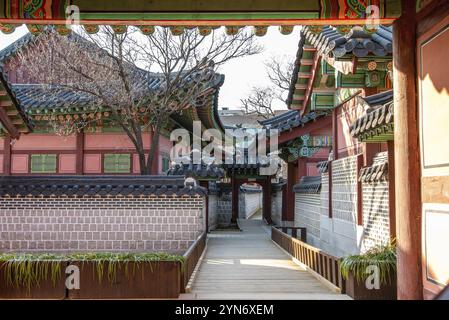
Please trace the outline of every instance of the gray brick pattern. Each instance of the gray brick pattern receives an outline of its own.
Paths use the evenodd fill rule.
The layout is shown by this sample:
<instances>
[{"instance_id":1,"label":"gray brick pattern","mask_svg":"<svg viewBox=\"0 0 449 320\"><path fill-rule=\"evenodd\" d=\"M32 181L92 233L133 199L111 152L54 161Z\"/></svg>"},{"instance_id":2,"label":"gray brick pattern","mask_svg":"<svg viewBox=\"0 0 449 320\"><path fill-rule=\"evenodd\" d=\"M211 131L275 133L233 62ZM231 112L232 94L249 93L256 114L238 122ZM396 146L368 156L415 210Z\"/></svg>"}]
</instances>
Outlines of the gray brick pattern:
<instances>
[{"instance_id":1,"label":"gray brick pattern","mask_svg":"<svg viewBox=\"0 0 449 320\"><path fill-rule=\"evenodd\" d=\"M195 239L200 235L204 228L204 198L199 196L189 197L117 197L109 196L105 197L6 197L0 198L0 251L44 252L116 251L132 251L136 252L151 251L161 251L177 253L183 253Z\"/></svg>"},{"instance_id":2,"label":"gray brick pattern","mask_svg":"<svg viewBox=\"0 0 449 320\"><path fill-rule=\"evenodd\" d=\"M347 157L342 159L336 160L332 162L332 208L333 212L332 214L333 218L351 222L356 222L357 210L357 156L352 157Z\"/></svg>"}]
</instances>

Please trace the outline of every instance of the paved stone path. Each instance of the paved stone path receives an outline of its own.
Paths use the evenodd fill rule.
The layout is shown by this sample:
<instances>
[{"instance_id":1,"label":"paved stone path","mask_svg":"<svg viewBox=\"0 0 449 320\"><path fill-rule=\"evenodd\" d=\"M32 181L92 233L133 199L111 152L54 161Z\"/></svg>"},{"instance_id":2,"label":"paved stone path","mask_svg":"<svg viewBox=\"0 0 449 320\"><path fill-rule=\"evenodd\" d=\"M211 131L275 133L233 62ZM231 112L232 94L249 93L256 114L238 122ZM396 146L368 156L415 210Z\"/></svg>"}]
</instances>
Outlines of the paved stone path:
<instances>
[{"instance_id":1,"label":"paved stone path","mask_svg":"<svg viewBox=\"0 0 449 320\"><path fill-rule=\"evenodd\" d=\"M181 299L272 299L276 300L295 299L348 299L348 296L335 293L323 284L308 272L293 262L290 257L272 242L270 238L270 229L261 220L239 220L242 231L228 231L214 232L208 235L207 249L193 283L191 293L181 295Z\"/></svg>"}]
</instances>

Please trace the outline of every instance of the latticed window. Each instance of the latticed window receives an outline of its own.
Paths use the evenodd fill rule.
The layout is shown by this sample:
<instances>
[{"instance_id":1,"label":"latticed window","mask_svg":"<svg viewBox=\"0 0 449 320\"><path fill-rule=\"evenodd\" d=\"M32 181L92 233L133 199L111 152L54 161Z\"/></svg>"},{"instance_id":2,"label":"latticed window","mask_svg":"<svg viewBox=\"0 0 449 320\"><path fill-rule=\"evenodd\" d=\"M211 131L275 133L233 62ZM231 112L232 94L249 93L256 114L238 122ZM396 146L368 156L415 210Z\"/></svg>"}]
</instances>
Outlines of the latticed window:
<instances>
[{"instance_id":1,"label":"latticed window","mask_svg":"<svg viewBox=\"0 0 449 320\"><path fill-rule=\"evenodd\" d=\"M55 154L32 154L31 157L31 173L56 173L57 159L57 155Z\"/></svg>"},{"instance_id":2,"label":"latticed window","mask_svg":"<svg viewBox=\"0 0 449 320\"><path fill-rule=\"evenodd\" d=\"M130 154L105 154L104 157L104 172L107 173L130 173L131 169L131 159Z\"/></svg>"}]
</instances>

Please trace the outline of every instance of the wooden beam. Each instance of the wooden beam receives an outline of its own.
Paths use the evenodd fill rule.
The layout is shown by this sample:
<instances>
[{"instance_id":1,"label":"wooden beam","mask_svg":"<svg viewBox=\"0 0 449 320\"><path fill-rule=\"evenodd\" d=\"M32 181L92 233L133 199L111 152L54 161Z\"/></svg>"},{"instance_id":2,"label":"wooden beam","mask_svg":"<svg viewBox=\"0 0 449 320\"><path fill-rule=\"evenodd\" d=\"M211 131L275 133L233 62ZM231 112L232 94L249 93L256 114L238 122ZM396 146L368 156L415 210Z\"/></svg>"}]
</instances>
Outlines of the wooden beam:
<instances>
[{"instance_id":1,"label":"wooden beam","mask_svg":"<svg viewBox=\"0 0 449 320\"><path fill-rule=\"evenodd\" d=\"M303 126L297 127L289 131L282 132L279 136L278 143L281 144L294 139L302 135L311 133L316 130L326 127L331 126L332 122L332 118L331 116L327 116L313 121L313 122L308 123Z\"/></svg>"},{"instance_id":2,"label":"wooden beam","mask_svg":"<svg viewBox=\"0 0 449 320\"><path fill-rule=\"evenodd\" d=\"M0 107L9 107L13 106L13 104L11 100L0 100Z\"/></svg>"},{"instance_id":3,"label":"wooden beam","mask_svg":"<svg viewBox=\"0 0 449 320\"><path fill-rule=\"evenodd\" d=\"M6 129L13 139L18 139L20 135L19 131L8 116L4 108L0 108L0 120Z\"/></svg>"},{"instance_id":4,"label":"wooden beam","mask_svg":"<svg viewBox=\"0 0 449 320\"><path fill-rule=\"evenodd\" d=\"M304 96L305 96L303 103L301 114L303 114L306 109L308 103L311 95L312 93L314 83L316 78L318 66L321 60L321 56L320 55L316 53L314 57L313 62L311 69L311 74L308 83L306 91Z\"/></svg>"},{"instance_id":5,"label":"wooden beam","mask_svg":"<svg viewBox=\"0 0 449 320\"><path fill-rule=\"evenodd\" d=\"M416 97L416 79L417 75L416 64L416 12L415 1L402 0L402 16L394 24L393 32L394 86L394 115L395 121L394 132L395 138L394 143L395 155L395 180L401 187L395 189L397 248L397 279L398 299L406 299L419 300L423 298L423 292L421 250L421 205L420 158L418 122L418 111Z\"/></svg>"}]
</instances>

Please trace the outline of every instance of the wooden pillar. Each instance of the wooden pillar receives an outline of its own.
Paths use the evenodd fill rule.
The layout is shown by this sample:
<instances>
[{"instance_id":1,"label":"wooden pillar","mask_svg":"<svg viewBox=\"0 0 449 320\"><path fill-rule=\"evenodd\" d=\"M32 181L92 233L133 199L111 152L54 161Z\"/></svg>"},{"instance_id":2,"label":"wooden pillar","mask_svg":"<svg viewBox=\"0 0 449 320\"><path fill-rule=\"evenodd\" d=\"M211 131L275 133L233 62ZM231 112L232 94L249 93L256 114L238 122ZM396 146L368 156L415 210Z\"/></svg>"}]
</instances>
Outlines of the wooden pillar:
<instances>
[{"instance_id":1,"label":"wooden pillar","mask_svg":"<svg viewBox=\"0 0 449 320\"><path fill-rule=\"evenodd\" d=\"M11 148L12 150L11 143L11 138L9 134L7 135L5 135L4 142L3 164L3 174L6 175L10 175L11 173Z\"/></svg>"},{"instance_id":2,"label":"wooden pillar","mask_svg":"<svg viewBox=\"0 0 449 320\"><path fill-rule=\"evenodd\" d=\"M335 108L332 112L332 135L333 155L333 159L336 160L338 159L338 112L339 108Z\"/></svg>"},{"instance_id":3,"label":"wooden pillar","mask_svg":"<svg viewBox=\"0 0 449 320\"><path fill-rule=\"evenodd\" d=\"M299 158L297 162L296 179L296 183L298 183L302 177L307 175L307 159L305 158Z\"/></svg>"},{"instance_id":4,"label":"wooden pillar","mask_svg":"<svg viewBox=\"0 0 449 320\"><path fill-rule=\"evenodd\" d=\"M232 210L231 223L233 223L233 224L237 223L238 215L238 211L239 207L238 204L239 188L239 184L235 176L235 173L233 173L231 178L232 198Z\"/></svg>"},{"instance_id":5,"label":"wooden pillar","mask_svg":"<svg viewBox=\"0 0 449 320\"><path fill-rule=\"evenodd\" d=\"M402 0L402 16L394 22L393 41L393 51L394 67L393 74L395 126L394 130L395 168L395 180L400 187L395 190L396 200L397 265L397 279L398 299L423 299L423 291L421 257L421 209L420 170L419 147L418 112L416 100L416 16L415 1L407 0Z\"/></svg>"},{"instance_id":6,"label":"wooden pillar","mask_svg":"<svg viewBox=\"0 0 449 320\"><path fill-rule=\"evenodd\" d=\"M362 183L363 182L359 181L358 176L363 166L364 162L364 156L361 154L357 156L357 185L357 225L362 226L363 224L363 196Z\"/></svg>"},{"instance_id":7,"label":"wooden pillar","mask_svg":"<svg viewBox=\"0 0 449 320\"><path fill-rule=\"evenodd\" d=\"M269 176L268 175L265 181L262 186L263 186L263 212L264 220L265 220L267 224L272 224L272 216L271 218L272 208L271 181L271 177Z\"/></svg>"},{"instance_id":8,"label":"wooden pillar","mask_svg":"<svg viewBox=\"0 0 449 320\"><path fill-rule=\"evenodd\" d=\"M76 174L79 175L83 175L84 173L84 132L82 131L76 133Z\"/></svg>"},{"instance_id":9,"label":"wooden pillar","mask_svg":"<svg viewBox=\"0 0 449 320\"><path fill-rule=\"evenodd\" d=\"M293 187L295 184L296 179L297 175L296 172L295 163L293 162L288 162L287 171L287 181L285 195L286 195L285 202L285 212L283 212L282 220L285 221L293 221L294 219L294 213L295 195L293 192Z\"/></svg>"},{"instance_id":10,"label":"wooden pillar","mask_svg":"<svg viewBox=\"0 0 449 320\"><path fill-rule=\"evenodd\" d=\"M332 204L332 166L332 161L329 161L328 166L328 217L331 219L333 217Z\"/></svg>"},{"instance_id":11,"label":"wooden pillar","mask_svg":"<svg viewBox=\"0 0 449 320\"><path fill-rule=\"evenodd\" d=\"M389 200L389 213L390 235L390 239L392 240L396 238L396 225L395 202L395 173L394 141L388 141L388 166Z\"/></svg>"},{"instance_id":12,"label":"wooden pillar","mask_svg":"<svg viewBox=\"0 0 449 320\"><path fill-rule=\"evenodd\" d=\"M154 155L153 162L151 168L151 174L154 175L159 175L159 146L160 140L156 146L155 145L154 151ZM150 145L151 147L153 136L153 135L150 131ZM153 152L151 149L150 152Z\"/></svg>"},{"instance_id":13,"label":"wooden pillar","mask_svg":"<svg viewBox=\"0 0 449 320\"><path fill-rule=\"evenodd\" d=\"M380 143L364 143L363 150L363 162L364 166L370 166L373 164L373 160L374 156L382 150L381 145Z\"/></svg>"},{"instance_id":14,"label":"wooden pillar","mask_svg":"<svg viewBox=\"0 0 449 320\"><path fill-rule=\"evenodd\" d=\"M205 199L205 217L206 221L205 226L205 232L207 233L209 230L209 193L208 186L209 188L209 183L210 182L202 180L204 181L200 181L200 186L206 188L207 192Z\"/></svg>"}]
</instances>

